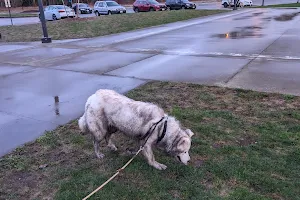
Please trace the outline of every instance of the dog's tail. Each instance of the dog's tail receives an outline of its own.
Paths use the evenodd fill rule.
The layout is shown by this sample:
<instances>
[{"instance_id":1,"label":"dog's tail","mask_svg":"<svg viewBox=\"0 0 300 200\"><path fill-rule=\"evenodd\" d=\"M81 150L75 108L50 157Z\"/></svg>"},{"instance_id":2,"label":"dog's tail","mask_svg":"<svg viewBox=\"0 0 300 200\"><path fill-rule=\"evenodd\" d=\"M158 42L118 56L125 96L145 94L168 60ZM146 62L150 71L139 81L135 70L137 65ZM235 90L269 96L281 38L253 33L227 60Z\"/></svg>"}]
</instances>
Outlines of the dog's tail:
<instances>
[{"instance_id":1,"label":"dog's tail","mask_svg":"<svg viewBox=\"0 0 300 200\"><path fill-rule=\"evenodd\" d=\"M85 112L82 117L80 117L79 121L78 119L78 124L81 131L81 132L86 133L88 131L87 122L86 124Z\"/></svg>"}]
</instances>

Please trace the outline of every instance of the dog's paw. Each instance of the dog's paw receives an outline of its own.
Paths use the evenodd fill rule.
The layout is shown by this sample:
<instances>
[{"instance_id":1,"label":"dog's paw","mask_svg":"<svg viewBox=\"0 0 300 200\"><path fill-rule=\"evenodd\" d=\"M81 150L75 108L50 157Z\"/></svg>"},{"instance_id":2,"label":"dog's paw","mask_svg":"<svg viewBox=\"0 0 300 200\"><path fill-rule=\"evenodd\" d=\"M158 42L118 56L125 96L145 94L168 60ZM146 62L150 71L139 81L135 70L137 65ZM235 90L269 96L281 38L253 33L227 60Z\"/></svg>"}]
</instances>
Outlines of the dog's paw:
<instances>
[{"instance_id":1,"label":"dog's paw","mask_svg":"<svg viewBox=\"0 0 300 200\"><path fill-rule=\"evenodd\" d=\"M159 164L163 171L164 170L168 167L167 166L163 164Z\"/></svg>"},{"instance_id":2,"label":"dog's paw","mask_svg":"<svg viewBox=\"0 0 300 200\"><path fill-rule=\"evenodd\" d=\"M158 163L155 163L154 167L159 170L164 170L168 167L167 166L163 164L156 162Z\"/></svg>"},{"instance_id":3,"label":"dog's paw","mask_svg":"<svg viewBox=\"0 0 300 200\"><path fill-rule=\"evenodd\" d=\"M101 153L98 153L96 154L97 158L102 159L103 159L105 155Z\"/></svg>"}]
</instances>

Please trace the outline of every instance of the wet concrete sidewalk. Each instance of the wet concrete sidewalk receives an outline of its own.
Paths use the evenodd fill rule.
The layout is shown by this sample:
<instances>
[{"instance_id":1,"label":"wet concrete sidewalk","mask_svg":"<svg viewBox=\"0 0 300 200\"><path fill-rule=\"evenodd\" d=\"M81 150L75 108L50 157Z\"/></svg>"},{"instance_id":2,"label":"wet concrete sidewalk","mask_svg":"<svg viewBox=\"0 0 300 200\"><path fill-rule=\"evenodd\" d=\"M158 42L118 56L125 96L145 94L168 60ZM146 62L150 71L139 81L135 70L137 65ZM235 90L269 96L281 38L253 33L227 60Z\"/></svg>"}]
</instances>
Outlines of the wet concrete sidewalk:
<instances>
[{"instance_id":1,"label":"wet concrete sidewalk","mask_svg":"<svg viewBox=\"0 0 300 200\"><path fill-rule=\"evenodd\" d=\"M191 83L243 88L260 91L275 92L300 95L300 45L294 45L300 43L299 9L246 9L242 11L170 24L152 28L97 38L56 42L49 45L43 45L38 42L28 43L0 44L0 156L21 144L33 140L47 130L51 130L62 124L79 117L83 112L86 99L98 89L103 88L113 89L123 93L151 80L192 82Z\"/></svg>"}]
</instances>

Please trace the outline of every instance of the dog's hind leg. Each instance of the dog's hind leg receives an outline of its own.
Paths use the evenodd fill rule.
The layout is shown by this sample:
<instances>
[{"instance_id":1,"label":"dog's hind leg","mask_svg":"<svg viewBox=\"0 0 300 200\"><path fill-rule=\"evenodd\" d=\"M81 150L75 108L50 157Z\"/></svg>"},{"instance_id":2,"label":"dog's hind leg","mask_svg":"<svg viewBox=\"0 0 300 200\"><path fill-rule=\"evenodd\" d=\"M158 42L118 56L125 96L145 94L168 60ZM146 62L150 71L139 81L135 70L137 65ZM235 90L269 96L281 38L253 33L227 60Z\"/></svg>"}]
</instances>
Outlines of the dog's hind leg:
<instances>
[{"instance_id":1,"label":"dog's hind leg","mask_svg":"<svg viewBox=\"0 0 300 200\"><path fill-rule=\"evenodd\" d=\"M100 152L100 147L99 145L101 141L105 138L107 131L106 127L105 127L101 121L101 120L97 121L90 121L89 125L89 129L93 136L93 143L95 152L97 157L99 158L103 158L104 156L105 155Z\"/></svg>"},{"instance_id":2,"label":"dog's hind leg","mask_svg":"<svg viewBox=\"0 0 300 200\"><path fill-rule=\"evenodd\" d=\"M117 148L113 142L112 143L111 137L113 133L117 132L117 129L114 127L110 127L109 126L108 131L105 137L106 142L108 147L113 151L117 151Z\"/></svg>"},{"instance_id":3,"label":"dog's hind leg","mask_svg":"<svg viewBox=\"0 0 300 200\"><path fill-rule=\"evenodd\" d=\"M95 136L94 137L93 141L94 149L95 153L98 158L100 158L100 159L104 157L104 154L100 152L100 144L99 146L100 141L97 140Z\"/></svg>"}]
</instances>

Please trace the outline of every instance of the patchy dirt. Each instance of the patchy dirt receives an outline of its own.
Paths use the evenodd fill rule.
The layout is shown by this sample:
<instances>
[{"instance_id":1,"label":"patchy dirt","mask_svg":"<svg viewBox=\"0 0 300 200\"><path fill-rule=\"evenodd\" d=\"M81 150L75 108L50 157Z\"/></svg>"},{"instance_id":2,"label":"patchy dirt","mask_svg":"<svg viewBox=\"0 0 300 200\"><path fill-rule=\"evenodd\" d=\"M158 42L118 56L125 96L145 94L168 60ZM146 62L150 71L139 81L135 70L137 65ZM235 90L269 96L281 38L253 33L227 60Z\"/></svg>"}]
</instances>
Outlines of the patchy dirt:
<instances>
[{"instance_id":1,"label":"patchy dirt","mask_svg":"<svg viewBox=\"0 0 300 200\"><path fill-rule=\"evenodd\" d=\"M194 166L198 168L199 167L203 166L203 165L205 161L203 160L197 160L195 161L194 162Z\"/></svg>"},{"instance_id":2,"label":"patchy dirt","mask_svg":"<svg viewBox=\"0 0 300 200\"><path fill-rule=\"evenodd\" d=\"M247 136L238 139L238 141L237 141L240 146L248 146L253 144L257 144L257 139L253 138L250 136L249 136L245 135Z\"/></svg>"}]
</instances>

